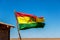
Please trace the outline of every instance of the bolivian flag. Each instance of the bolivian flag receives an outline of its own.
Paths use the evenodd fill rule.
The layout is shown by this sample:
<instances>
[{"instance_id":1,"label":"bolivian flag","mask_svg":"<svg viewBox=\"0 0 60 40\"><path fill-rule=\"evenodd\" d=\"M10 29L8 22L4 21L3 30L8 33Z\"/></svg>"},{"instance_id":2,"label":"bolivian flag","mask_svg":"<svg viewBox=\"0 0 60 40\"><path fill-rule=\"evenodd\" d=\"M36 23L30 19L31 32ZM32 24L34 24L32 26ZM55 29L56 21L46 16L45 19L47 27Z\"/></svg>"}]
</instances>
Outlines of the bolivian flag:
<instances>
[{"instance_id":1,"label":"bolivian flag","mask_svg":"<svg viewBox=\"0 0 60 40\"><path fill-rule=\"evenodd\" d=\"M18 12L16 12L17 22L18 20L19 29L22 30L32 28L43 28L45 24L44 22L44 18L43 17L39 17L29 14Z\"/></svg>"}]
</instances>

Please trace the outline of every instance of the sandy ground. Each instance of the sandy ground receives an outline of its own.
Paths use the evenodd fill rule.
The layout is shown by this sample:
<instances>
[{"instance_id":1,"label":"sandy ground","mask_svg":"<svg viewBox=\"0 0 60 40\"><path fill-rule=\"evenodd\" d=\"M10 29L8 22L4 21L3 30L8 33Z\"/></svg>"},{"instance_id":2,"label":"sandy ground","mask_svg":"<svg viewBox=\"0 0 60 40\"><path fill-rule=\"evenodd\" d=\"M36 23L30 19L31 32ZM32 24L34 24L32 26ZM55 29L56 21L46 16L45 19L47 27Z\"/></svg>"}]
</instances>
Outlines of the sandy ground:
<instances>
[{"instance_id":1,"label":"sandy ground","mask_svg":"<svg viewBox=\"0 0 60 40\"><path fill-rule=\"evenodd\" d=\"M22 40L60 40L60 38L22 38ZM12 38L9 40L20 40L17 38Z\"/></svg>"}]
</instances>

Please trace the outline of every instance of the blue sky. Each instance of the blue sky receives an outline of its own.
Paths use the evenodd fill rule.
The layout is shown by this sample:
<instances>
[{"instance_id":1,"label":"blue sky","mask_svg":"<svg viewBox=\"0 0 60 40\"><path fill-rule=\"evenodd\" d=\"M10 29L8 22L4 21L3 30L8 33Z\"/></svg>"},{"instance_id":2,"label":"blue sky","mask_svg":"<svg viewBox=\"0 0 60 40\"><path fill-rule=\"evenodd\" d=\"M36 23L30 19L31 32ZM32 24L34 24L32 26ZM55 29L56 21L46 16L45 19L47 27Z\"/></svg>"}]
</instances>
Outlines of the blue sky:
<instances>
[{"instance_id":1,"label":"blue sky","mask_svg":"<svg viewBox=\"0 0 60 40\"><path fill-rule=\"evenodd\" d=\"M18 12L24 12L28 14L32 14L38 16L39 17L40 16L44 16L45 18L45 22L46 24L44 28L43 29L41 28L35 28L34 30L34 28L26 30L22 30L20 31L22 39L23 38L60 38L60 0L0 0L0 22L2 22L14 25L16 27L16 20L14 14L14 10L16 10ZM17 29L18 28L11 28L10 33L10 37L13 38L18 38L18 34Z\"/></svg>"}]
</instances>

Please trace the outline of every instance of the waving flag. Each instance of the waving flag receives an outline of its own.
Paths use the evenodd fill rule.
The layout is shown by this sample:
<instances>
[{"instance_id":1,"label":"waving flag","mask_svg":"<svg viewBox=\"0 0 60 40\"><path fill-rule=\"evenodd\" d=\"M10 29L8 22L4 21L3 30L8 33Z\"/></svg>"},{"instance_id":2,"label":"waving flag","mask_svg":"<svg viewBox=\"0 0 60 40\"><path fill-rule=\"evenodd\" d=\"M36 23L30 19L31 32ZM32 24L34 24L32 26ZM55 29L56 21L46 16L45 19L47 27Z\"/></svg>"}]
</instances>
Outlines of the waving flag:
<instances>
[{"instance_id":1,"label":"waving flag","mask_svg":"<svg viewBox=\"0 0 60 40\"><path fill-rule=\"evenodd\" d=\"M43 17L39 17L29 14L18 12L16 12L17 22L18 20L19 29L22 30L32 28L39 28L37 27L43 28L45 24L44 22L44 18Z\"/></svg>"}]
</instances>

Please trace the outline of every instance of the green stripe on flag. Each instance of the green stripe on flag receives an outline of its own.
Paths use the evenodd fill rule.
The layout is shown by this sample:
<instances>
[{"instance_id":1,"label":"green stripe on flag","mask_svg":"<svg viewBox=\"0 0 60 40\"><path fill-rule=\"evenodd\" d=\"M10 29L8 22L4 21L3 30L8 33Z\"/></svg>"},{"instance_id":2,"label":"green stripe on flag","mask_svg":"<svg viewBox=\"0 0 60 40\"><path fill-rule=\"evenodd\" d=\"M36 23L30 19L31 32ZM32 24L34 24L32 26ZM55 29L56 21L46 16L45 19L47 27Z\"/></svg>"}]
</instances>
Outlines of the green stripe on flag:
<instances>
[{"instance_id":1,"label":"green stripe on flag","mask_svg":"<svg viewBox=\"0 0 60 40\"><path fill-rule=\"evenodd\" d=\"M19 24L19 29L22 30L32 28L43 28L45 24L46 23L33 23L29 24Z\"/></svg>"}]
</instances>

